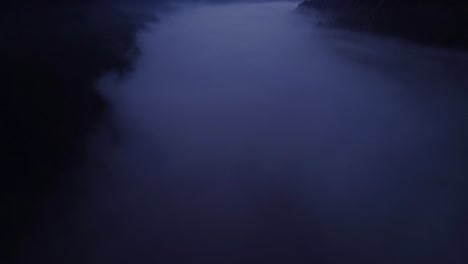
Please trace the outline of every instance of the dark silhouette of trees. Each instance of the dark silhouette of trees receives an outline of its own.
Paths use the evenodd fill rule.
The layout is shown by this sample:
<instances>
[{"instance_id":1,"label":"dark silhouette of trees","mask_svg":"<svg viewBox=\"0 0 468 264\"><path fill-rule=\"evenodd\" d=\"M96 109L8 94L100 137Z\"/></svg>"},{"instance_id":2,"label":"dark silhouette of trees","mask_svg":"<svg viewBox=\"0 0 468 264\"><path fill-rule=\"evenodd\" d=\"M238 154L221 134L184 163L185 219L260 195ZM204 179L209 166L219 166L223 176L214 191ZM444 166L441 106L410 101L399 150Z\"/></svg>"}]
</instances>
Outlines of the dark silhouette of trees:
<instances>
[{"instance_id":1,"label":"dark silhouette of trees","mask_svg":"<svg viewBox=\"0 0 468 264\"><path fill-rule=\"evenodd\" d=\"M457 0L306 0L299 7L304 8L311 7L327 12L333 16L332 24L347 27L354 29L368 31L401 37L427 44L431 44L457 48L468 48L468 2Z\"/></svg>"},{"instance_id":2,"label":"dark silhouette of trees","mask_svg":"<svg viewBox=\"0 0 468 264\"><path fill-rule=\"evenodd\" d=\"M15 255L19 254L19 244L33 231L40 202L55 192L63 185L72 180L64 176L64 171L78 159L84 136L92 129L93 125L105 111L105 103L95 91L94 82L106 72L113 70L124 72L131 67L132 58L136 53L135 40L136 32L153 18L150 9L141 7L142 12L128 12L117 7L116 1L98 0L8 0L1 4L0 19L0 61L2 72L0 81L2 124L1 150L6 165L1 168L0 187L0 205L3 215L0 221L0 262L4 263L13 262ZM132 4L140 4L148 1L128 1Z\"/></svg>"}]
</instances>

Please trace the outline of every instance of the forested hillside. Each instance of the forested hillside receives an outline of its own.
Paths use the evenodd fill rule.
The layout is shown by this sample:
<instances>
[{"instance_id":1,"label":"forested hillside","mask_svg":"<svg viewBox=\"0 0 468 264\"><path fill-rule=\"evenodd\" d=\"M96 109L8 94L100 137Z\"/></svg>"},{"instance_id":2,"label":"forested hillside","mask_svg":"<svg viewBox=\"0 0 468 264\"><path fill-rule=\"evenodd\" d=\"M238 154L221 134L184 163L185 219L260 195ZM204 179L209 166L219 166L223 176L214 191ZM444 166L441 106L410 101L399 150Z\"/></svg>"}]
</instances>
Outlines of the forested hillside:
<instances>
[{"instance_id":1,"label":"forested hillside","mask_svg":"<svg viewBox=\"0 0 468 264\"><path fill-rule=\"evenodd\" d=\"M408 39L427 44L459 48L468 48L468 2L456 0L338 0L306 0L299 6L302 8L315 8L330 15L332 24L359 30L370 31L383 34L402 37Z\"/></svg>"},{"instance_id":2,"label":"forested hillside","mask_svg":"<svg viewBox=\"0 0 468 264\"><path fill-rule=\"evenodd\" d=\"M71 180L62 176L64 170L75 162L79 156L81 143L84 137L105 110L105 103L96 92L94 84L101 75L110 70L116 70L122 73L131 66L132 59L138 54L134 43L136 32L148 22L154 18L148 1L126 1L135 7L130 10L121 7L117 2L101 0L70 0L66 1L52 0L8 0L2 4L0 20L0 52L2 72L1 86L2 133L2 156L7 158L6 166L2 167L0 186L3 216L0 222L0 262L5 263L5 259L14 257L19 242L32 231L40 202L54 193L59 185Z\"/></svg>"}]
</instances>

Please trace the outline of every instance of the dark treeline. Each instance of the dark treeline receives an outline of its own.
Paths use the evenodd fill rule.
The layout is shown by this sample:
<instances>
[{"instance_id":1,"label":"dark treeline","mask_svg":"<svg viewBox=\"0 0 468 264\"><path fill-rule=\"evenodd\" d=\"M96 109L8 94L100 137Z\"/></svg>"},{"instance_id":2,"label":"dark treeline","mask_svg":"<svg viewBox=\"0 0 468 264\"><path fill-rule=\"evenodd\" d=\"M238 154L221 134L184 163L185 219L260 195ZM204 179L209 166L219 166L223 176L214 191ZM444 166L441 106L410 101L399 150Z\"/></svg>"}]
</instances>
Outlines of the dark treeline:
<instances>
[{"instance_id":1,"label":"dark treeline","mask_svg":"<svg viewBox=\"0 0 468 264\"><path fill-rule=\"evenodd\" d=\"M401 37L426 44L437 45L456 48L468 49L468 5L468 1L460 0L306 0L299 7L311 7L328 12L332 19L331 23L340 26L346 26L353 29L368 31Z\"/></svg>"},{"instance_id":2,"label":"dark treeline","mask_svg":"<svg viewBox=\"0 0 468 264\"><path fill-rule=\"evenodd\" d=\"M6 166L2 166L0 187L2 215L0 222L0 263L13 262L14 256L18 254L19 245L33 230L39 210L39 204L66 183L73 180L60 175L79 158L81 145L85 136L105 110L105 103L95 91L94 83L106 72L113 70L123 73L130 68L132 60L137 53L135 42L136 32L149 21L154 19L149 4L153 7L153 1L132 1L76 0L61 1L57 0L9 0L2 3L3 7L0 12L0 55L3 72L0 84L1 89L2 133L2 156L6 158Z\"/></svg>"}]
</instances>

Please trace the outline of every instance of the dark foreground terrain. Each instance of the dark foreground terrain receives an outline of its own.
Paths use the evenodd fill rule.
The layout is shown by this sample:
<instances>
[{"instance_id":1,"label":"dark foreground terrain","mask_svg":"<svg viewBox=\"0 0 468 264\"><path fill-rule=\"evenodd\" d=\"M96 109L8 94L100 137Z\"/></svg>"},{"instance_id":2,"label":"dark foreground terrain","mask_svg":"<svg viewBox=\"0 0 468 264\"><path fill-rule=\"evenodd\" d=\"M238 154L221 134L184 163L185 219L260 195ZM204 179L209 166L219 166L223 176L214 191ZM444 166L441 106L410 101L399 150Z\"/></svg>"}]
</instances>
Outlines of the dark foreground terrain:
<instances>
[{"instance_id":1,"label":"dark foreground terrain","mask_svg":"<svg viewBox=\"0 0 468 264\"><path fill-rule=\"evenodd\" d=\"M138 52L134 42L138 30L147 22L154 19L154 15L147 6L119 4L110 5L104 1L14 1L7 1L0 12L0 50L2 77L0 84L2 121L1 154L7 160L1 170L0 186L2 215L0 222L0 262L15 255L20 241L33 231L40 204L70 180L62 177L63 171L81 156L80 151L84 136L102 115L106 108L106 104L95 90L95 81L105 72L113 70L123 74L131 67L132 60ZM69 201L64 201L62 209L66 208Z\"/></svg>"}]
</instances>

